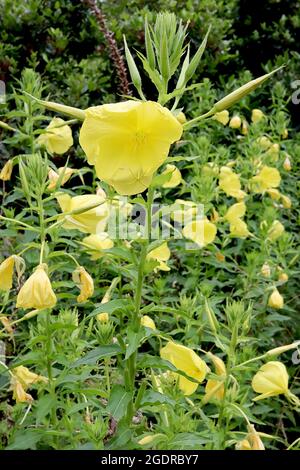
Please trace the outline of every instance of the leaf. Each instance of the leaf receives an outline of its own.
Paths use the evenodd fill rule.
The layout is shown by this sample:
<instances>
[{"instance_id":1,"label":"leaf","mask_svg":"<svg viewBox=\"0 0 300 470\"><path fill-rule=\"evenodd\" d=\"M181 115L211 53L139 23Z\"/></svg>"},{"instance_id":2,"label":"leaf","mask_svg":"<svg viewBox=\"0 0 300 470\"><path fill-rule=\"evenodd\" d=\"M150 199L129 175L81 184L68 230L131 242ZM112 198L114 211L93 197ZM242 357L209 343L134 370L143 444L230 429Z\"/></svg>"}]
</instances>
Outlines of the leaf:
<instances>
[{"instance_id":1,"label":"leaf","mask_svg":"<svg viewBox=\"0 0 300 470\"><path fill-rule=\"evenodd\" d=\"M30 449L35 450L36 448L36 443L41 439L42 435L42 430L28 429L20 429L22 430L17 430L14 436L14 440L12 444L8 445L5 450L23 450Z\"/></svg>"},{"instance_id":2,"label":"leaf","mask_svg":"<svg viewBox=\"0 0 300 470\"><path fill-rule=\"evenodd\" d=\"M121 385L115 385L112 390L107 408L106 408L116 421L118 421L124 417L126 413L128 404L132 399L132 394L124 389Z\"/></svg>"},{"instance_id":3,"label":"leaf","mask_svg":"<svg viewBox=\"0 0 300 470\"><path fill-rule=\"evenodd\" d=\"M69 367L76 367L80 365L92 364L96 364L99 360L104 358L114 356L121 353L121 349L119 345L115 344L110 344L112 345L107 345L99 347L96 348L89 352L82 358L78 360Z\"/></svg>"},{"instance_id":4,"label":"leaf","mask_svg":"<svg viewBox=\"0 0 300 470\"><path fill-rule=\"evenodd\" d=\"M152 405L169 404L173 406L175 405L175 401L163 394L153 390L149 390L145 392L145 393L141 403L141 407L147 405Z\"/></svg>"},{"instance_id":5,"label":"leaf","mask_svg":"<svg viewBox=\"0 0 300 470\"><path fill-rule=\"evenodd\" d=\"M131 301L127 299L117 299L107 302L108 303L99 304L99 307L92 311L90 315L89 316L85 318L89 318L93 317L98 314L104 312L108 312L106 313L110 314L114 313L117 309L123 309L129 306L131 302Z\"/></svg>"},{"instance_id":6,"label":"leaf","mask_svg":"<svg viewBox=\"0 0 300 470\"><path fill-rule=\"evenodd\" d=\"M36 419L39 424L56 404L56 399L50 395L45 395L41 398L40 398L36 404Z\"/></svg>"},{"instance_id":7,"label":"leaf","mask_svg":"<svg viewBox=\"0 0 300 470\"><path fill-rule=\"evenodd\" d=\"M144 333L141 329L138 333L133 331L129 329L128 332L127 337L127 341L128 345L126 351L125 360L127 360L138 348L144 335Z\"/></svg>"}]
</instances>

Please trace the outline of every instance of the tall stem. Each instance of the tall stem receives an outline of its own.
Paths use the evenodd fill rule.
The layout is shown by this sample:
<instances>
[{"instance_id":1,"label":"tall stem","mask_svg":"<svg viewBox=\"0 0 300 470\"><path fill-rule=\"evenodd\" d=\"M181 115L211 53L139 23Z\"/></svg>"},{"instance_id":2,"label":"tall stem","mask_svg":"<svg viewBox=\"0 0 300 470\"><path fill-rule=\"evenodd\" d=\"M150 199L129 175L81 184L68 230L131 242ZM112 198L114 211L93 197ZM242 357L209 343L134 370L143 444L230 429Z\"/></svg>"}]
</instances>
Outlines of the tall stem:
<instances>
[{"instance_id":1,"label":"tall stem","mask_svg":"<svg viewBox=\"0 0 300 470\"><path fill-rule=\"evenodd\" d=\"M154 189L150 187L147 194L146 215L147 215L146 222L146 236L143 244L141 248L140 257L138 266L136 290L135 301L135 306L132 319L132 327L134 332L138 334L140 329L140 313L142 298L142 294L144 279L145 264L149 245L151 238L152 212L152 206L154 194ZM132 400L128 406L126 419L129 426L131 424L134 413L135 412L133 402L135 386L136 365L137 357L137 349L127 360L125 366L125 382L129 390L132 394Z\"/></svg>"}]
</instances>

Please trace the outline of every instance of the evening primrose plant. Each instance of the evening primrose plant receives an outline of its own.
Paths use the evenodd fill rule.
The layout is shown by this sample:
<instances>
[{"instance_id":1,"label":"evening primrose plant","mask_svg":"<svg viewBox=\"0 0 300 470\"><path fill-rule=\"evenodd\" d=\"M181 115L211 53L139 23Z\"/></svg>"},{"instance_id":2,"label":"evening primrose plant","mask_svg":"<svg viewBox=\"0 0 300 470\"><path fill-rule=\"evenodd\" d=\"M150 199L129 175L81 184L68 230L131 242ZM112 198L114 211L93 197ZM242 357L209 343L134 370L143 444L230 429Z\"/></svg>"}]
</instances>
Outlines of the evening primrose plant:
<instances>
[{"instance_id":1,"label":"evening primrose plant","mask_svg":"<svg viewBox=\"0 0 300 470\"><path fill-rule=\"evenodd\" d=\"M279 221L282 197L280 169L280 146L265 134L269 116L255 108L251 113L251 119L230 114L229 108L268 79L274 72L248 82L201 112L197 109L190 120L179 105L191 94L201 92L201 86L190 82L205 50L209 30L194 55L187 39L187 27L172 14L162 13L152 25L145 20L145 54L138 52L135 60L124 38L125 53L132 82L139 98L123 96L119 102L94 106L84 110L42 99L43 88L33 71L25 70L20 85L22 93L15 91L14 98L18 109L9 125L7 143L24 146L24 152L13 157L20 174L14 198L22 200L17 211L11 209L9 195L5 196L0 221L6 225L4 236L15 236L14 245L23 248L5 257L0 263L0 289L3 293L3 306L0 316L2 337L10 342L15 330L29 340L29 353L23 348L14 361L1 360L1 371L16 403L16 418L21 424L50 426L51 433L43 436L39 431L30 433L33 444L53 448L178 448L224 449L228 447L262 449L261 436L252 425L257 422L250 409L256 404L255 391L273 399L284 394L291 409L299 407L296 395L289 390L285 365L270 366L269 355L256 353L259 318L264 326L270 321L266 312L270 307L275 322L282 319L274 313L285 304L278 301L283 280L277 261L283 264L281 240L288 242L283 223ZM233 160L225 147L211 151L206 135L215 125L221 133L238 133L248 158ZM139 70L142 66L156 89L156 102L147 99ZM73 168L74 151L85 155L89 168ZM245 296L244 302L233 299L222 305L224 294L213 295L219 284L232 297ZM254 246L258 254L256 263L242 256L244 243L248 252ZM8 164L1 172L3 181L8 181L15 170ZM17 446L22 436L12 432L10 443ZM268 372L274 366L276 381L270 385ZM78 129L80 149L73 149ZM45 109L55 113L54 119L44 116ZM174 274L176 269L184 273L178 282ZM29 379L25 382L18 378L18 370ZM182 145L187 147L184 156L178 155ZM177 156L169 156L174 143ZM167 283L166 272L172 281L172 289ZM290 349L297 349L299 343L293 342ZM253 298L259 298L259 305L254 305ZM38 391L30 395L31 385Z\"/></svg>"}]
</instances>

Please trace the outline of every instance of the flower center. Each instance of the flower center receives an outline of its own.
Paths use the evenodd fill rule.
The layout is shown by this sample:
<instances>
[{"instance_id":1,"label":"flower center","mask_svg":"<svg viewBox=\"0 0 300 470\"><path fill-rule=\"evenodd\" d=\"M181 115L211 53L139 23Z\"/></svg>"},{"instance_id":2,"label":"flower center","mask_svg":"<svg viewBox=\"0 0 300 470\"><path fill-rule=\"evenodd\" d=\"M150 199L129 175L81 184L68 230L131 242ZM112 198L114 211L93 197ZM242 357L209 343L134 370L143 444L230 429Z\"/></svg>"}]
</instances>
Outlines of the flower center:
<instances>
[{"instance_id":1,"label":"flower center","mask_svg":"<svg viewBox=\"0 0 300 470\"><path fill-rule=\"evenodd\" d=\"M136 142L137 145L141 145L144 144L144 143L146 139L146 133L142 130L138 130L140 131L136 131L135 136L134 135Z\"/></svg>"}]
</instances>

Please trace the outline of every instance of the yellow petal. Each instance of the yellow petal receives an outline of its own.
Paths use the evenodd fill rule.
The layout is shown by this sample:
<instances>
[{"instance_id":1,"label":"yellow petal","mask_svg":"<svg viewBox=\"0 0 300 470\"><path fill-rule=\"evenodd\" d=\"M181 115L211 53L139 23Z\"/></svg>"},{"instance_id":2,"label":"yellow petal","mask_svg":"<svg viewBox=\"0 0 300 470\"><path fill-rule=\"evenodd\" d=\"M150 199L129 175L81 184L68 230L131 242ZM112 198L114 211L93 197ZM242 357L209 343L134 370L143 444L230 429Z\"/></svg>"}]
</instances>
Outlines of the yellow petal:
<instances>
[{"instance_id":1,"label":"yellow petal","mask_svg":"<svg viewBox=\"0 0 300 470\"><path fill-rule=\"evenodd\" d=\"M279 171L275 168L266 166L264 166L259 173L250 180L254 192L261 193L271 188L275 188L279 186L281 179Z\"/></svg>"},{"instance_id":2,"label":"yellow petal","mask_svg":"<svg viewBox=\"0 0 300 470\"><path fill-rule=\"evenodd\" d=\"M46 129L46 132L42 134L38 137L38 142L40 145L44 145L49 153L53 153L62 154L68 151L73 144L72 130L68 125L64 125L64 119L54 117Z\"/></svg>"},{"instance_id":3,"label":"yellow petal","mask_svg":"<svg viewBox=\"0 0 300 470\"><path fill-rule=\"evenodd\" d=\"M89 273L86 271L84 267L80 266L73 272L72 278L73 276L73 280L77 285L80 290L80 293L78 297L77 296L77 301L80 303L86 302L93 294L94 292L94 285L93 280Z\"/></svg>"},{"instance_id":4,"label":"yellow petal","mask_svg":"<svg viewBox=\"0 0 300 470\"><path fill-rule=\"evenodd\" d=\"M177 186L181 183L182 179L181 173L179 169L174 165L168 164L162 174L163 175L169 175L169 180L164 183L163 183L162 187L165 188L173 188Z\"/></svg>"},{"instance_id":5,"label":"yellow petal","mask_svg":"<svg viewBox=\"0 0 300 470\"><path fill-rule=\"evenodd\" d=\"M94 166L98 177L114 187L119 194L126 195L136 194L143 191L148 187L155 172L167 157L172 143L180 139L182 132L182 126L169 110L154 102L127 101L121 103L109 104L90 108L86 110L86 116L80 132L80 144L87 156L88 162Z\"/></svg>"},{"instance_id":6,"label":"yellow petal","mask_svg":"<svg viewBox=\"0 0 300 470\"><path fill-rule=\"evenodd\" d=\"M3 167L0 173L0 179L4 181L6 181L10 180L13 168L13 160L8 160Z\"/></svg>"},{"instance_id":7,"label":"yellow petal","mask_svg":"<svg viewBox=\"0 0 300 470\"><path fill-rule=\"evenodd\" d=\"M216 120L224 125L226 125L228 123L229 119L229 112L226 110L222 110L224 111L218 112L212 116L212 119Z\"/></svg>"},{"instance_id":8,"label":"yellow petal","mask_svg":"<svg viewBox=\"0 0 300 470\"><path fill-rule=\"evenodd\" d=\"M36 268L33 274L29 277L20 290L17 297L16 308L33 309L40 309L51 308L55 306L57 300L55 295L52 289L50 281L48 276L46 272L46 265L42 264Z\"/></svg>"},{"instance_id":9,"label":"yellow petal","mask_svg":"<svg viewBox=\"0 0 300 470\"><path fill-rule=\"evenodd\" d=\"M0 290L7 291L11 289L12 288L13 274L14 267L15 261L13 256L10 256L10 257L4 260L0 265Z\"/></svg>"},{"instance_id":10,"label":"yellow petal","mask_svg":"<svg viewBox=\"0 0 300 470\"><path fill-rule=\"evenodd\" d=\"M155 330L156 328L155 322L147 315L143 315L141 319L141 325L148 328Z\"/></svg>"},{"instance_id":11,"label":"yellow petal","mask_svg":"<svg viewBox=\"0 0 300 470\"><path fill-rule=\"evenodd\" d=\"M281 394L286 394L288 391L288 383L289 377L286 368L284 364L278 361L270 361L262 366L253 378L252 381L252 388L255 390L253 391L262 394L254 399L257 400Z\"/></svg>"},{"instance_id":12,"label":"yellow petal","mask_svg":"<svg viewBox=\"0 0 300 470\"><path fill-rule=\"evenodd\" d=\"M229 208L224 217L226 217L224 218L230 222L231 222L236 219L244 216L246 211L246 206L244 202L241 202L234 204Z\"/></svg>"},{"instance_id":13,"label":"yellow petal","mask_svg":"<svg viewBox=\"0 0 300 470\"><path fill-rule=\"evenodd\" d=\"M105 250L107 250L113 247L114 243L112 239L110 239L108 234L104 232L98 234L86 236L83 240L83 245L88 248L88 249L91 253L91 258L92 260L96 260L100 258L105 254Z\"/></svg>"},{"instance_id":14,"label":"yellow petal","mask_svg":"<svg viewBox=\"0 0 300 470\"><path fill-rule=\"evenodd\" d=\"M241 118L237 115L236 115L232 117L229 123L229 127L233 128L234 129L240 128L242 123L242 122Z\"/></svg>"},{"instance_id":15,"label":"yellow petal","mask_svg":"<svg viewBox=\"0 0 300 470\"><path fill-rule=\"evenodd\" d=\"M241 238L245 238L249 236L250 234L247 225L244 221L239 218L232 220L230 224L230 234L234 237Z\"/></svg>"},{"instance_id":16,"label":"yellow petal","mask_svg":"<svg viewBox=\"0 0 300 470\"><path fill-rule=\"evenodd\" d=\"M18 366L14 368L13 368L12 372L15 378L21 383L23 388L25 390L30 387L33 383L42 382L47 383L48 379L45 377L34 373L30 371L27 367L22 366Z\"/></svg>"},{"instance_id":17,"label":"yellow petal","mask_svg":"<svg viewBox=\"0 0 300 470\"><path fill-rule=\"evenodd\" d=\"M239 175L235 174L229 167L223 166L220 171L219 180L219 187L229 196L236 197L234 198L242 199L245 195L245 193L241 190L241 186L240 182Z\"/></svg>"},{"instance_id":18,"label":"yellow petal","mask_svg":"<svg viewBox=\"0 0 300 470\"><path fill-rule=\"evenodd\" d=\"M252 112L251 119L253 123L255 123L261 121L265 116L263 112L261 110L257 109L253 109Z\"/></svg>"},{"instance_id":19,"label":"yellow petal","mask_svg":"<svg viewBox=\"0 0 300 470\"><path fill-rule=\"evenodd\" d=\"M283 298L277 289L275 288L270 296L268 300L268 306L272 308L279 309L281 309L284 305L284 300Z\"/></svg>"},{"instance_id":20,"label":"yellow petal","mask_svg":"<svg viewBox=\"0 0 300 470\"><path fill-rule=\"evenodd\" d=\"M198 383L193 382L182 376L178 376L178 383L179 387L185 395L190 395L196 391L198 384L204 380L208 369L206 363L191 349L179 344L169 341L165 347L161 349L160 354L162 358L167 360L173 364L177 369L183 371L189 376L195 379Z\"/></svg>"},{"instance_id":21,"label":"yellow petal","mask_svg":"<svg viewBox=\"0 0 300 470\"><path fill-rule=\"evenodd\" d=\"M213 242L216 236L217 230L216 226L212 223L206 219L201 220L197 220L190 223L184 227L183 232L184 237L192 240L196 243L201 247L203 247Z\"/></svg>"}]
</instances>

